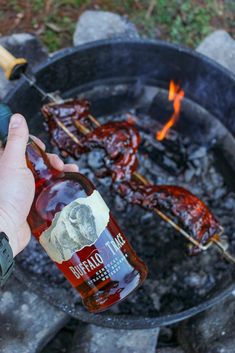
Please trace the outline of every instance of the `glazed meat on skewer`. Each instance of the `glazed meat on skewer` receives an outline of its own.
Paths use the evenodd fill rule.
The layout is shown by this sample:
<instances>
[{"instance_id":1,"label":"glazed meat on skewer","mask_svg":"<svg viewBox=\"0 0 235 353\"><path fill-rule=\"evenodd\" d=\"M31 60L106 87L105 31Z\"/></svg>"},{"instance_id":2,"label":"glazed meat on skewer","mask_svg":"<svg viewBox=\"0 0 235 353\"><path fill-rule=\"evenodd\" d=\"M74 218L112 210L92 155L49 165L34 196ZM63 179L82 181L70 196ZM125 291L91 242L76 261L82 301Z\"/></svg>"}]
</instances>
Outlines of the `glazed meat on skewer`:
<instances>
[{"instance_id":1,"label":"glazed meat on skewer","mask_svg":"<svg viewBox=\"0 0 235 353\"><path fill-rule=\"evenodd\" d=\"M138 164L136 153L140 142L140 137L136 128L132 125L125 121L123 122L111 122L98 127L86 135L86 139L85 146L89 146L89 150L96 147L103 148L107 154L104 159L105 165L105 169L103 175L101 172L100 176L111 174L113 182L130 179L132 174L136 171Z\"/></svg>"},{"instance_id":2,"label":"glazed meat on skewer","mask_svg":"<svg viewBox=\"0 0 235 353\"><path fill-rule=\"evenodd\" d=\"M91 131L87 129L87 122L89 114L89 104L85 101L74 100L58 105L50 104L43 107L42 112L46 119L52 140L62 152L66 152L76 158L82 153L90 151L94 148L100 148L104 149L106 154L104 160L104 168L96 173L101 177L111 174L113 182L123 180L129 180L131 176L137 169L138 163L136 154L140 141L140 136L135 126L125 121L119 122L112 122L97 126L97 124ZM62 129L60 123L64 125L65 129ZM84 132L80 133L79 128ZM71 134L74 136L72 139Z\"/></svg>"},{"instance_id":3,"label":"glazed meat on skewer","mask_svg":"<svg viewBox=\"0 0 235 353\"><path fill-rule=\"evenodd\" d=\"M178 186L166 185L145 185L134 182L127 182L119 185L119 191L123 197L124 197L130 202L151 210L157 209L177 219L178 224L188 231L194 239L202 245L206 245L211 238L221 234L222 228L218 221L206 205L196 196L184 188ZM198 247L190 245L189 250L189 254L194 255L201 251Z\"/></svg>"},{"instance_id":4,"label":"glazed meat on skewer","mask_svg":"<svg viewBox=\"0 0 235 353\"><path fill-rule=\"evenodd\" d=\"M75 99L76 100L69 100L62 103L58 104L51 103L43 106L41 110L46 122L46 127L48 128L51 140L51 142L59 148L60 152L64 155L70 155L76 158L82 153L87 152L87 150L80 141L84 135L79 131L73 121L77 119L83 123L89 113L89 108L90 106L88 101L84 100L83 101Z\"/></svg>"},{"instance_id":5,"label":"glazed meat on skewer","mask_svg":"<svg viewBox=\"0 0 235 353\"><path fill-rule=\"evenodd\" d=\"M137 152L140 142L140 137L138 132L134 125L127 122L110 122L102 125L90 114L88 102L74 99L60 104L50 104L46 105L42 108L42 112L46 120L53 143L57 145L60 150L69 154L76 158L82 153L88 152L94 148L103 148L106 153L104 160L104 168L97 172L97 176L112 175L113 187L129 202L154 211L160 215L163 219L172 225L184 235L183 233L190 234L187 238L193 240L193 244L189 245L189 254L194 255L200 252L204 246L210 243L212 239L216 242L219 238L222 232L222 228L218 221L206 205L196 196L187 190L179 186L163 185L152 185L141 175L136 170L138 165ZM165 216L170 215L174 220Z\"/></svg>"}]
</instances>

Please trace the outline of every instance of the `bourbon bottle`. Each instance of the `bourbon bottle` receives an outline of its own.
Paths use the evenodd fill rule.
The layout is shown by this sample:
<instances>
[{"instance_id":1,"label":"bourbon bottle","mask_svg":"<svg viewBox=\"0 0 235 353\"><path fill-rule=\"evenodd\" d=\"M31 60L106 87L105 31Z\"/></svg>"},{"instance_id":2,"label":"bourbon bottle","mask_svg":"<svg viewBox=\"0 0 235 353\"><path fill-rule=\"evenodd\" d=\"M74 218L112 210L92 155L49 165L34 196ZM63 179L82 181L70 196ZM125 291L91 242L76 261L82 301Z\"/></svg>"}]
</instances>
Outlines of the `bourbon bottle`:
<instances>
[{"instance_id":1,"label":"bourbon bottle","mask_svg":"<svg viewBox=\"0 0 235 353\"><path fill-rule=\"evenodd\" d=\"M122 300L143 282L147 274L147 267L136 254L118 225L105 202L90 180L80 173L70 172L59 172L52 167L45 153L35 142L30 139L26 149L26 161L35 178L36 192L28 219L32 233L43 247L47 253L74 288L78 291L82 298L85 307L92 312L99 312Z\"/></svg>"}]
</instances>

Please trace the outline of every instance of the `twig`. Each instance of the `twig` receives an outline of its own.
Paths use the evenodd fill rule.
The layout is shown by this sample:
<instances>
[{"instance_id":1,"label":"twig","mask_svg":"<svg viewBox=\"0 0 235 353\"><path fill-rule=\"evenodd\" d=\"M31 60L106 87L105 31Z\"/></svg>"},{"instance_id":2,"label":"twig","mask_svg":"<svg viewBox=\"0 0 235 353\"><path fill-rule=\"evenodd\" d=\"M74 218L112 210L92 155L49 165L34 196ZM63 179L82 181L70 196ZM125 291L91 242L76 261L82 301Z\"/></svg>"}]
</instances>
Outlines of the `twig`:
<instances>
[{"instance_id":1,"label":"twig","mask_svg":"<svg viewBox=\"0 0 235 353\"><path fill-rule=\"evenodd\" d=\"M155 7L157 2L157 0L151 0L151 1L149 5L148 9L146 13L146 19L149 19L150 18Z\"/></svg>"}]
</instances>

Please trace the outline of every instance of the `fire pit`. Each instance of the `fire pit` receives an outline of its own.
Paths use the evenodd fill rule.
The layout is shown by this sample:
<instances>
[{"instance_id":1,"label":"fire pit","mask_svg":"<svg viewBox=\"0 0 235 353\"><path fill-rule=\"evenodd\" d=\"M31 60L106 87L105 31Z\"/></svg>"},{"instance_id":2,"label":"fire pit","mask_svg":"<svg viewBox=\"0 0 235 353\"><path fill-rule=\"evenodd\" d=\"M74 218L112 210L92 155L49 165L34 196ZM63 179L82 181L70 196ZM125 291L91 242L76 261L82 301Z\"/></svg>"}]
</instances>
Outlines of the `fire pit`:
<instances>
[{"instance_id":1,"label":"fire pit","mask_svg":"<svg viewBox=\"0 0 235 353\"><path fill-rule=\"evenodd\" d=\"M139 156L139 171L155 184L174 184L186 187L206 202L224 226L231 246L231 252L235 253L235 221L230 217L235 205L234 183L235 163L235 122L234 118L235 106L233 99L235 92L235 78L224 69L204 57L185 49L163 43L143 40L133 41L123 41L118 40L92 44L77 48L64 50L36 70L37 83L48 92L59 90L64 98L73 97L85 98L91 101L92 112L102 123L112 120L126 120L133 116L141 135L142 141ZM96 179L94 171L102 166L102 151L94 150L87 154L82 155L78 162L81 172L87 175L92 180L103 195L136 250L148 265L150 272L145 284L124 302L102 314L90 314L83 309L77 296L44 253L34 239L29 246L17 259L17 276L48 300L73 316L85 321L116 328L145 328L169 324L193 315L209 307L234 291L234 268L225 262L215 250L211 249L197 257L191 258L185 254L185 242L182 237L151 213L126 203L116 194L110 191L111 178ZM13 110L25 114L28 119L31 132L48 141L48 135L44 128L40 109L43 103L39 94L22 79L17 87L6 100ZM170 80L178 82L185 93L181 106L180 118L174 128L163 141L156 141L155 135L161 125L165 123L172 114L172 103L168 101L168 88Z\"/></svg>"}]
</instances>

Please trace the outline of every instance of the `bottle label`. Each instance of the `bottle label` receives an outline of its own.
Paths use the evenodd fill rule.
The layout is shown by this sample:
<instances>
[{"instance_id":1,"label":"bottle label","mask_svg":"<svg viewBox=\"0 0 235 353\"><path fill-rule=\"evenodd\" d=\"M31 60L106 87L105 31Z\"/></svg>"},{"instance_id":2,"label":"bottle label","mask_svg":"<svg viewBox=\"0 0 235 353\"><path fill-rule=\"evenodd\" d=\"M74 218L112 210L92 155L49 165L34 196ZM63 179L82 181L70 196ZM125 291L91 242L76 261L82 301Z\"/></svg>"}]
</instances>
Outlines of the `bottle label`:
<instances>
[{"instance_id":1,"label":"bottle label","mask_svg":"<svg viewBox=\"0 0 235 353\"><path fill-rule=\"evenodd\" d=\"M89 197L79 198L64 207L62 211L56 214L49 228L41 234L39 241L53 261L54 261L60 264L65 261L70 260L74 253L81 250L85 247L94 244L98 239L107 226L109 219L109 209L101 196L96 189Z\"/></svg>"}]
</instances>

